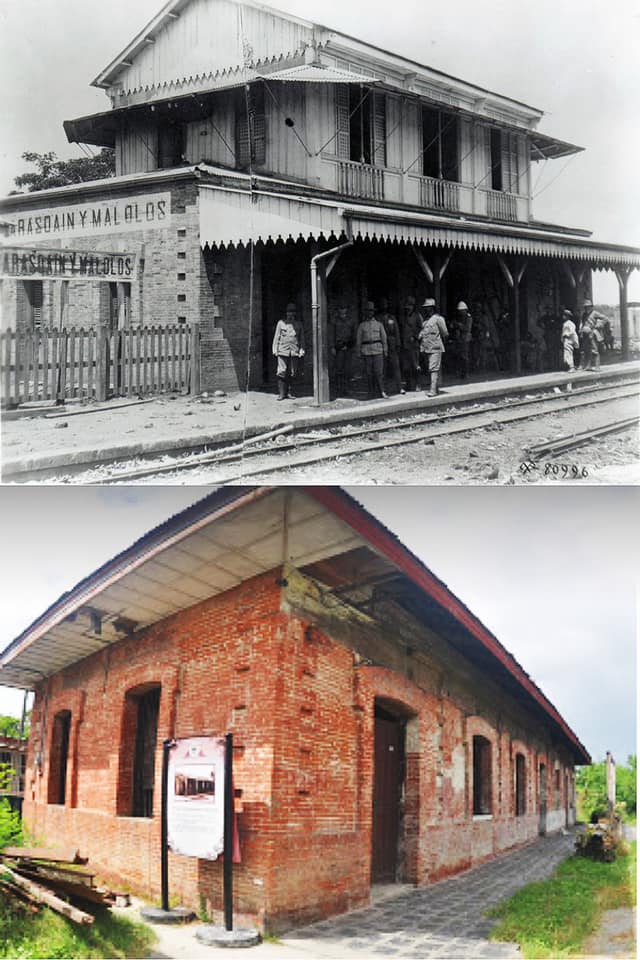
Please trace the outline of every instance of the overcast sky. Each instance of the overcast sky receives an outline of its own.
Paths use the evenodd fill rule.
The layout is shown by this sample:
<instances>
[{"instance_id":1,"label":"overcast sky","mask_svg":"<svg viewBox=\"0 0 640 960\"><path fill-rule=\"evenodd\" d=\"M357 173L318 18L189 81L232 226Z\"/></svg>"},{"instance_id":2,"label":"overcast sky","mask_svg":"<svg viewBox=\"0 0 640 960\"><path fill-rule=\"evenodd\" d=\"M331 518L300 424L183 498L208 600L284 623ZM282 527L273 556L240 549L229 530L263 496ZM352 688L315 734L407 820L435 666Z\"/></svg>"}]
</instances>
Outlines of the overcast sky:
<instances>
[{"instance_id":1,"label":"overcast sky","mask_svg":"<svg viewBox=\"0 0 640 960\"><path fill-rule=\"evenodd\" d=\"M635 751L637 596L640 547L637 536L640 494L637 488L547 487L460 488L414 487L360 487L349 491L404 541L495 634L549 698L593 756L600 760L609 748L620 763ZM65 591L155 525L207 493L207 488L161 487L4 487L0 496L0 522L5 546L0 563L0 646L1 650ZM23 694L0 687L0 713L20 714Z\"/></svg>"},{"instance_id":2,"label":"overcast sky","mask_svg":"<svg viewBox=\"0 0 640 960\"><path fill-rule=\"evenodd\" d=\"M449 0L445 3L426 3L422 0L350 0L281 0L271 5L336 29L545 110L541 131L587 148L583 155L534 165L535 214L539 219L593 230L595 239L634 245L640 244L640 203L638 97L640 86L640 7L636 0L525 0L515 3L504 0ZM54 150L63 157L82 155L78 146L66 144L61 121L110 108L106 95L88 84L162 7L161 0L0 0L0 158L0 196L12 189L14 177L26 169L21 152ZM617 283L612 273L596 274L595 298L617 304ZM630 285L630 298L640 300L640 272L633 273Z\"/></svg>"}]
</instances>

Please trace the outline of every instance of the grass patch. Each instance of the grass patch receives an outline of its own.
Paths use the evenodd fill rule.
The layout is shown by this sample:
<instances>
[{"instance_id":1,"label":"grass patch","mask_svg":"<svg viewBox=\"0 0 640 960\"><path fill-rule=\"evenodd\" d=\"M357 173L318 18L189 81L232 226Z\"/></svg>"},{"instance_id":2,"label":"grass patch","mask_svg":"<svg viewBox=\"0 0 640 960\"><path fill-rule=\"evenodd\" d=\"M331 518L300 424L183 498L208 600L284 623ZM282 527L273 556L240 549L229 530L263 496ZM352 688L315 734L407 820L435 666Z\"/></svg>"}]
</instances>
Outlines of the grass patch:
<instances>
[{"instance_id":1,"label":"grass patch","mask_svg":"<svg viewBox=\"0 0 640 960\"><path fill-rule=\"evenodd\" d=\"M530 884L509 900L493 909L488 915L500 918L500 922L491 933L491 939L517 942L526 958L561 958L580 955L584 943L597 927L603 910L635 905L636 881L636 846L634 842L629 853L610 863L595 862L582 857L572 857L562 863L548 880Z\"/></svg>"},{"instance_id":2,"label":"grass patch","mask_svg":"<svg viewBox=\"0 0 640 960\"><path fill-rule=\"evenodd\" d=\"M44 907L38 914L32 914L19 905L9 901L3 896L0 900L0 957L21 960L48 958L52 960L83 958L90 960L105 958L140 958L148 954L156 938L152 929L142 923L101 909L97 911L95 923L88 927L81 927Z\"/></svg>"}]
</instances>

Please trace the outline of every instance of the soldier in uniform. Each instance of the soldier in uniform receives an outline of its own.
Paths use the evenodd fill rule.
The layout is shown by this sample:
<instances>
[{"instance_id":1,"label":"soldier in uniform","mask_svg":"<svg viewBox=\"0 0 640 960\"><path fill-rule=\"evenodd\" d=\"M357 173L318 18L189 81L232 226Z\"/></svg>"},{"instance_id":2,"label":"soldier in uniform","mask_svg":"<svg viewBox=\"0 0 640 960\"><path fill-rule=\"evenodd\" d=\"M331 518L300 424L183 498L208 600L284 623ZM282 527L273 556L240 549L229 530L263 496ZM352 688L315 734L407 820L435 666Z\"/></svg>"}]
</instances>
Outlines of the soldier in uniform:
<instances>
[{"instance_id":1,"label":"soldier in uniform","mask_svg":"<svg viewBox=\"0 0 640 960\"><path fill-rule=\"evenodd\" d=\"M302 323L296 318L296 305L290 301L287 305L285 319L280 319L277 324L272 345L272 352L277 361L278 400L294 398L290 385L296 374L298 366L298 360L305 355L304 340L304 331Z\"/></svg>"},{"instance_id":2,"label":"soldier in uniform","mask_svg":"<svg viewBox=\"0 0 640 960\"><path fill-rule=\"evenodd\" d=\"M349 395L349 382L351 375L351 365L352 351L355 344L355 324L348 311L347 306L341 305L338 310L338 315L330 328L330 350L332 361L332 378L334 382L336 396Z\"/></svg>"},{"instance_id":3,"label":"soldier in uniform","mask_svg":"<svg viewBox=\"0 0 640 960\"><path fill-rule=\"evenodd\" d=\"M602 330L603 323L609 322L609 318L595 309L591 300L584 300L583 307L579 328L579 332L581 352L581 368L587 370L598 370L600 366L600 360L599 343L604 341Z\"/></svg>"},{"instance_id":4,"label":"soldier in uniform","mask_svg":"<svg viewBox=\"0 0 640 960\"><path fill-rule=\"evenodd\" d=\"M384 388L384 361L387 354L387 336L383 325L375 316L375 307L373 302L367 301L365 308L365 316L358 328L356 345L358 353L364 363L367 379L368 399L373 399L377 396L387 398Z\"/></svg>"},{"instance_id":5,"label":"soldier in uniform","mask_svg":"<svg viewBox=\"0 0 640 960\"><path fill-rule=\"evenodd\" d=\"M468 309L467 305L464 301L460 301L457 306L454 324L456 353L458 370L458 373L461 379L467 379L469 368L473 321Z\"/></svg>"},{"instance_id":6,"label":"soldier in uniform","mask_svg":"<svg viewBox=\"0 0 640 960\"><path fill-rule=\"evenodd\" d=\"M414 297L410 296L406 299L404 315L401 322L402 366L407 390L419 390L419 354L418 341L423 319L422 315L416 310Z\"/></svg>"},{"instance_id":7,"label":"soldier in uniform","mask_svg":"<svg viewBox=\"0 0 640 960\"><path fill-rule=\"evenodd\" d=\"M378 320L383 324L387 338L388 351L387 356L387 375L394 384L396 393L405 394L402 384L400 362L401 340L399 326L395 316L388 312L389 303L387 299L382 298L379 305Z\"/></svg>"},{"instance_id":8,"label":"soldier in uniform","mask_svg":"<svg viewBox=\"0 0 640 960\"><path fill-rule=\"evenodd\" d=\"M419 336L419 346L421 357L426 357L425 367L428 367L430 378L430 388L427 394L432 397L438 394L438 383L441 369L442 355L445 351L444 341L449 337L445 320L442 316L436 313L436 301L432 298L427 298L423 305L425 315Z\"/></svg>"}]
</instances>

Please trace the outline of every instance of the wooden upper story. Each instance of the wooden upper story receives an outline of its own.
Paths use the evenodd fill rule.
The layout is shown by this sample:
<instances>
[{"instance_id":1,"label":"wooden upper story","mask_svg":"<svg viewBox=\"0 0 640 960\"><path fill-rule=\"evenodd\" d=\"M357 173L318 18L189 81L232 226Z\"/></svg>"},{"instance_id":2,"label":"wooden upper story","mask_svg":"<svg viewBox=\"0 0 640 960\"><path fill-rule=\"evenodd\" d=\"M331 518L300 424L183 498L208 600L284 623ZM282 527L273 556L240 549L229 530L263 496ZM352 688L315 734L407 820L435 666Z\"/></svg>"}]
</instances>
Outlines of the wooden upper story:
<instances>
[{"instance_id":1,"label":"wooden upper story","mask_svg":"<svg viewBox=\"0 0 640 960\"><path fill-rule=\"evenodd\" d=\"M531 164L544 158L566 156L581 149L537 132L542 111L323 27L255 3L232 0L172 0L93 82L109 94L111 110L65 123L69 140L116 147L116 173L123 176L201 162L285 180L330 195L509 222L528 222L531 218Z\"/></svg>"}]
</instances>

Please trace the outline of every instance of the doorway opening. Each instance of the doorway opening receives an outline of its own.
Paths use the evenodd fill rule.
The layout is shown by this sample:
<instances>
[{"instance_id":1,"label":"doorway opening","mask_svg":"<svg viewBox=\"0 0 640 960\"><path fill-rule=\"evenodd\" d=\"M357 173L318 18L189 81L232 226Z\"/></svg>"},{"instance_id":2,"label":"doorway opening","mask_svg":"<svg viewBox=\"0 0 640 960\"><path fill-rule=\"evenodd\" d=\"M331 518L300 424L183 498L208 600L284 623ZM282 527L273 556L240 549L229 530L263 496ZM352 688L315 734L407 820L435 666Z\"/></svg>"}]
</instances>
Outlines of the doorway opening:
<instances>
[{"instance_id":1,"label":"doorway opening","mask_svg":"<svg viewBox=\"0 0 640 960\"><path fill-rule=\"evenodd\" d=\"M404 805L406 762L405 752L406 728L406 719L386 704L376 701L374 716L374 761L371 884L387 884L403 881Z\"/></svg>"}]
</instances>

